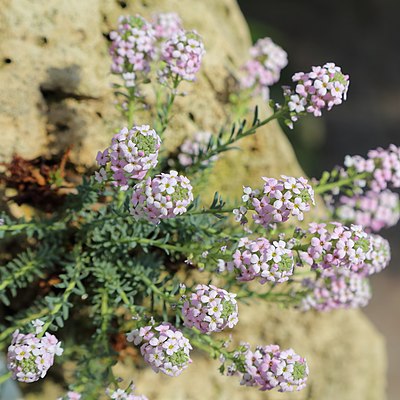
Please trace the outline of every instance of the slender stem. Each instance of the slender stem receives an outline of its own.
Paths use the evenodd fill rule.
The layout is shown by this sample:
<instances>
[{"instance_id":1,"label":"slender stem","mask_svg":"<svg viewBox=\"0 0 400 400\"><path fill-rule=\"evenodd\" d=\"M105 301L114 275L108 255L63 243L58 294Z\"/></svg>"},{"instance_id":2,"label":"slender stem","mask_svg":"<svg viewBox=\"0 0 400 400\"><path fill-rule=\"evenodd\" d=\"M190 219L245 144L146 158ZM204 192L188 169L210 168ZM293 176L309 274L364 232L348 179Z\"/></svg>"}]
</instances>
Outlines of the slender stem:
<instances>
[{"instance_id":1,"label":"slender stem","mask_svg":"<svg viewBox=\"0 0 400 400\"><path fill-rule=\"evenodd\" d=\"M39 319L49 314L50 310L47 308L45 308L34 314L30 314L29 316L22 319L18 321L14 324L14 326L8 328L1 332L0 337L0 343L4 340L8 338L15 330L19 328L36 319Z\"/></svg>"},{"instance_id":2,"label":"slender stem","mask_svg":"<svg viewBox=\"0 0 400 400\"><path fill-rule=\"evenodd\" d=\"M31 226L34 226L34 224L28 223L22 223L24 224L6 225L0 225L0 231L15 231L22 230Z\"/></svg>"},{"instance_id":3,"label":"slender stem","mask_svg":"<svg viewBox=\"0 0 400 400\"><path fill-rule=\"evenodd\" d=\"M216 356L215 355L215 350L209 346L209 345L202 342L196 338L192 337L191 336L190 343L193 345L197 348L202 350L206 352L212 357Z\"/></svg>"},{"instance_id":4,"label":"slender stem","mask_svg":"<svg viewBox=\"0 0 400 400\"><path fill-rule=\"evenodd\" d=\"M165 293L161 290L146 276L140 273L139 277L152 291L155 294L169 302L177 303L175 302L177 302L176 298Z\"/></svg>"},{"instance_id":5,"label":"slender stem","mask_svg":"<svg viewBox=\"0 0 400 400\"><path fill-rule=\"evenodd\" d=\"M133 316L136 312L135 305L130 302L128 298L126 293L120 288L119 287L118 292L122 300L127 307Z\"/></svg>"},{"instance_id":6,"label":"slender stem","mask_svg":"<svg viewBox=\"0 0 400 400\"><path fill-rule=\"evenodd\" d=\"M120 209L122 209L123 206L126 198L127 193L123 191L119 191L116 197L117 204L117 208Z\"/></svg>"},{"instance_id":7,"label":"slender stem","mask_svg":"<svg viewBox=\"0 0 400 400\"><path fill-rule=\"evenodd\" d=\"M199 215L208 214L215 214L232 213L234 209L235 208L231 208L227 209L205 209L197 211L190 212L180 215L183 216Z\"/></svg>"},{"instance_id":8,"label":"slender stem","mask_svg":"<svg viewBox=\"0 0 400 400\"><path fill-rule=\"evenodd\" d=\"M216 354L217 355L223 354L226 359L232 358L229 352L225 350L219 345L213 341L213 340L210 336L202 334L198 329L192 328L190 331L191 335L190 342L192 344L196 347L210 354L212 357L216 358Z\"/></svg>"},{"instance_id":9,"label":"slender stem","mask_svg":"<svg viewBox=\"0 0 400 400\"><path fill-rule=\"evenodd\" d=\"M166 243L162 243L154 239L143 238L139 237L134 237L132 238L119 240L114 243L123 244L136 243L153 246L156 247L166 250L170 250L179 252L184 253L189 253L193 251L189 248L175 245Z\"/></svg>"},{"instance_id":10,"label":"slender stem","mask_svg":"<svg viewBox=\"0 0 400 400\"><path fill-rule=\"evenodd\" d=\"M6 289L9 285L13 283L23 276L28 272L34 269L38 264L36 261L30 261L16 272L16 273L11 276L10 277L3 280L0 285L0 292L1 292Z\"/></svg>"},{"instance_id":11,"label":"slender stem","mask_svg":"<svg viewBox=\"0 0 400 400\"><path fill-rule=\"evenodd\" d=\"M65 224L64 223L56 222L52 224L36 222L32 222L30 223L26 223L10 225L0 225L0 231L7 231L5 232L12 231L20 231L30 227L39 228L44 228L48 230L61 230L65 228Z\"/></svg>"},{"instance_id":12,"label":"slender stem","mask_svg":"<svg viewBox=\"0 0 400 400\"><path fill-rule=\"evenodd\" d=\"M129 91L128 110L128 128L130 129L133 125L134 116L135 106L135 96L134 89L130 89Z\"/></svg>"},{"instance_id":13,"label":"slender stem","mask_svg":"<svg viewBox=\"0 0 400 400\"><path fill-rule=\"evenodd\" d=\"M257 123L257 124L245 131L240 135L240 139L242 139L244 137L254 134L258 128L265 125L274 120L279 118L284 112L283 109L281 109L265 119Z\"/></svg>"},{"instance_id":14,"label":"slender stem","mask_svg":"<svg viewBox=\"0 0 400 400\"><path fill-rule=\"evenodd\" d=\"M173 82L173 88L170 94L168 95L167 100L165 107L160 114L160 126L158 134L162 137L162 136L166 129L170 120L170 113L174 102L176 97L176 91L179 85L180 81L179 77L176 75Z\"/></svg>"},{"instance_id":15,"label":"slender stem","mask_svg":"<svg viewBox=\"0 0 400 400\"><path fill-rule=\"evenodd\" d=\"M174 92L169 95L165 111L165 113L162 118L160 132L159 131L160 136L164 133L168 125L170 119L169 116L173 103L175 99L175 94Z\"/></svg>"},{"instance_id":16,"label":"slender stem","mask_svg":"<svg viewBox=\"0 0 400 400\"><path fill-rule=\"evenodd\" d=\"M306 244L304 244L296 246L295 246L291 249L298 252L299 251L307 251L310 245L310 243Z\"/></svg>"},{"instance_id":17,"label":"slender stem","mask_svg":"<svg viewBox=\"0 0 400 400\"><path fill-rule=\"evenodd\" d=\"M54 305L49 314L51 318L44 324L42 328L42 332L38 336L39 338L43 336L52 323L55 315L57 315L62 308L68 301L69 297L73 292L78 281L80 274L81 268L81 264L78 259L73 279L72 278L63 294L59 299L58 303Z\"/></svg>"},{"instance_id":18,"label":"slender stem","mask_svg":"<svg viewBox=\"0 0 400 400\"><path fill-rule=\"evenodd\" d=\"M7 380L11 378L12 374L13 373L9 372L5 374L1 376L0 377L0 385L7 381Z\"/></svg>"},{"instance_id":19,"label":"slender stem","mask_svg":"<svg viewBox=\"0 0 400 400\"><path fill-rule=\"evenodd\" d=\"M218 144L215 148L210 150L197 160L191 167L191 169L195 169L201 165L205 161L212 158L220 153L227 151L231 149L231 145L237 141L243 138L251 135L255 133L259 127L263 126L274 120L279 118L285 111L283 107L282 109L272 114L272 115L261 121L259 121L253 126L240 134L240 136L236 136L232 138L230 138L227 142L222 144Z\"/></svg>"},{"instance_id":20,"label":"slender stem","mask_svg":"<svg viewBox=\"0 0 400 400\"><path fill-rule=\"evenodd\" d=\"M105 288L102 292L101 313L102 318L101 329L102 335L105 337L107 333L108 327L109 314L108 303L108 295L107 288Z\"/></svg>"},{"instance_id":21,"label":"slender stem","mask_svg":"<svg viewBox=\"0 0 400 400\"><path fill-rule=\"evenodd\" d=\"M361 180L366 178L371 174L367 172L364 172L351 177L346 178L341 180L339 180L336 182L330 182L322 185L318 185L314 187L314 190L316 194L321 194L332 190L338 187L349 185L353 183L353 182L357 180Z\"/></svg>"}]
</instances>

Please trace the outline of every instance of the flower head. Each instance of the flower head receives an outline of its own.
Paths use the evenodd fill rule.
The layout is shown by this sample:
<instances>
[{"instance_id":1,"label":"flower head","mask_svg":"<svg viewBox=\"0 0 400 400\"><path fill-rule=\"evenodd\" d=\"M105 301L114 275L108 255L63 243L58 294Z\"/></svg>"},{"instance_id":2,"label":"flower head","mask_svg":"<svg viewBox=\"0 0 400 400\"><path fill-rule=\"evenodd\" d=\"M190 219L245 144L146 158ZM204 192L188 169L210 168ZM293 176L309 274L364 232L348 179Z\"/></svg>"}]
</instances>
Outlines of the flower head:
<instances>
[{"instance_id":1,"label":"flower head","mask_svg":"<svg viewBox=\"0 0 400 400\"><path fill-rule=\"evenodd\" d=\"M171 12L167 13L158 13L153 15L152 20L152 25L154 30L155 36L159 39L169 39L175 34L182 30L182 22L178 14Z\"/></svg>"},{"instance_id":2,"label":"flower head","mask_svg":"<svg viewBox=\"0 0 400 400\"><path fill-rule=\"evenodd\" d=\"M108 395L110 399L115 400L148 400L146 396L142 395L137 395L133 392L135 392L135 386L136 385L132 384L125 390L119 388L115 390L108 388L106 391L107 397Z\"/></svg>"},{"instance_id":3,"label":"flower head","mask_svg":"<svg viewBox=\"0 0 400 400\"><path fill-rule=\"evenodd\" d=\"M339 218L347 222L354 223L358 225L362 225L367 232L372 231L377 232L384 228L387 228L396 225L400 218L400 208L399 195L389 190L385 190L381 192L367 191L365 194L355 195L353 197L345 196L340 197L337 205L336 212Z\"/></svg>"},{"instance_id":4,"label":"flower head","mask_svg":"<svg viewBox=\"0 0 400 400\"><path fill-rule=\"evenodd\" d=\"M310 290L309 294L301 301L299 308L305 311L312 309L320 311L328 311L336 309L358 308L366 306L371 298L371 292L369 282L367 278L359 274L347 269L332 268L323 271L319 278L314 281L308 279L303 281L303 286Z\"/></svg>"},{"instance_id":5,"label":"flower head","mask_svg":"<svg viewBox=\"0 0 400 400\"><path fill-rule=\"evenodd\" d=\"M56 400L64 400L62 399L69 400L81 400L82 397L80 393L73 391L68 391L66 395L64 397L60 397Z\"/></svg>"},{"instance_id":6,"label":"flower head","mask_svg":"<svg viewBox=\"0 0 400 400\"><path fill-rule=\"evenodd\" d=\"M233 260L227 263L227 269L236 273L238 281L248 281L258 279L263 285L266 281L280 283L287 281L293 273L294 269L294 260L292 251L288 247L286 242L282 240L271 242L264 238L259 238L253 241L247 240L242 240L239 244L238 248L233 255Z\"/></svg>"},{"instance_id":7,"label":"flower head","mask_svg":"<svg viewBox=\"0 0 400 400\"><path fill-rule=\"evenodd\" d=\"M234 355L232 364L228 369L228 375L239 374L241 377L241 385L256 387L263 391L276 389L280 392L295 391L301 390L305 387L309 372L308 366L306 360L302 357L295 353L293 349L280 350L279 345L257 346L253 352L248 344L242 344L239 350Z\"/></svg>"},{"instance_id":8,"label":"flower head","mask_svg":"<svg viewBox=\"0 0 400 400\"><path fill-rule=\"evenodd\" d=\"M315 204L314 197L314 191L305 178L295 178L282 175L280 179L262 177L265 182L262 194L257 190L253 190L248 187L244 187L244 195L241 197L245 204L246 213L235 211L236 219L241 221L246 218L246 214L249 209L255 211L252 217L255 222L265 227L273 223L287 221L290 216L294 216L301 221L304 217L304 213L310 211L310 206Z\"/></svg>"},{"instance_id":9,"label":"flower head","mask_svg":"<svg viewBox=\"0 0 400 400\"><path fill-rule=\"evenodd\" d=\"M129 130L125 127L117 134L112 139L111 146L102 152L98 152L96 159L98 165L102 168L96 174L96 180L100 182L109 181L115 186L120 187L121 190L127 190L132 180L142 180L150 169L155 167L158 162L158 153L160 146L161 140L157 133L146 124L141 126L134 126Z\"/></svg>"},{"instance_id":10,"label":"flower head","mask_svg":"<svg viewBox=\"0 0 400 400\"><path fill-rule=\"evenodd\" d=\"M247 61L242 68L244 75L241 80L241 86L245 89L250 89L253 91L253 95L262 94L265 100L269 100L269 87L276 83L280 78L280 73L282 69L286 67L288 61L287 58L287 54L281 47L277 45L268 37L258 40L250 50L251 60Z\"/></svg>"},{"instance_id":11,"label":"flower head","mask_svg":"<svg viewBox=\"0 0 400 400\"><path fill-rule=\"evenodd\" d=\"M48 333L41 337L36 336L34 333L23 334L16 330L13 335L11 344L8 348L7 361L7 367L12 373L12 378L19 381L28 383L36 381L45 376L48 370L53 364L55 355L61 355L63 351L58 340L55 336ZM34 326L36 329L40 325L36 319Z\"/></svg>"},{"instance_id":12,"label":"flower head","mask_svg":"<svg viewBox=\"0 0 400 400\"><path fill-rule=\"evenodd\" d=\"M348 227L338 222L318 225L310 224L306 238L309 243L307 250L300 252L300 256L303 261L308 264L314 269L322 271L333 268L338 268L347 269L357 273L361 276L370 275L380 271L387 266L390 260L390 248L388 242L384 239L377 235L370 235L365 232L361 226L352 225Z\"/></svg>"},{"instance_id":13,"label":"flower head","mask_svg":"<svg viewBox=\"0 0 400 400\"><path fill-rule=\"evenodd\" d=\"M177 329L169 323L165 322L158 326L148 326L132 331L127 337L127 341L133 341L136 345L141 344L140 351L146 362L152 367L155 372L161 372L170 376L178 376L186 369L191 362L190 355L191 346L188 339Z\"/></svg>"},{"instance_id":14,"label":"flower head","mask_svg":"<svg viewBox=\"0 0 400 400\"><path fill-rule=\"evenodd\" d=\"M190 328L195 327L204 333L215 332L219 332L228 327L232 328L238 323L238 307L235 299L236 295L230 293L223 289L218 288L212 285L203 285L199 284L189 298L185 302L182 310L185 326Z\"/></svg>"},{"instance_id":15,"label":"flower head","mask_svg":"<svg viewBox=\"0 0 400 400\"><path fill-rule=\"evenodd\" d=\"M154 46L156 38L154 29L151 24L146 21L143 17L136 15L134 16L120 16L119 21L118 30L110 32L110 38L112 42L110 49L110 53L112 57L112 65L111 69L113 73L120 74L123 78L127 87L133 87L136 83L137 75L146 75L150 70L150 63L153 59L155 55L155 50Z\"/></svg>"},{"instance_id":16,"label":"flower head","mask_svg":"<svg viewBox=\"0 0 400 400\"><path fill-rule=\"evenodd\" d=\"M173 218L186 212L188 207L193 200L192 187L188 178L182 175L178 175L177 171L170 171L169 174L163 173L153 178L148 178L147 180L136 185L132 196L131 207L131 214L137 219L146 219L157 224L163 219Z\"/></svg>"},{"instance_id":17,"label":"flower head","mask_svg":"<svg viewBox=\"0 0 400 400\"><path fill-rule=\"evenodd\" d=\"M205 54L204 45L199 35L194 31L179 31L163 44L161 51L161 59L165 65L159 75L160 82L165 83L169 79L175 80L175 79L191 81L195 81L195 76L200 68L203 55Z\"/></svg>"},{"instance_id":18,"label":"flower head","mask_svg":"<svg viewBox=\"0 0 400 400\"><path fill-rule=\"evenodd\" d=\"M365 173L367 177L359 182L361 188L365 186L375 192L378 193L388 188L400 188L400 147L393 144L391 144L388 149L379 148L369 151L367 159L358 155L350 156L346 156L344 164L345 164L346 169L340 172L346 174L353 175L354 173L359 174Z\"/></svg>"},{"instance_id":19,"label":"flower head","mask_svg":"<svg viewBox=\"0 0 400 400\"><path fill-rule=\"evenodd\" d=\"M374 234L370 234L369 237L372 247L367 257L364 261L364 264L355 271L359 273L359 275L366 276L381 272L384 269L389 265L391 258L391 254L390 245L388 241L382 237L378 235Z\"/></svg>"},{"instance_id":20,"label":"flower head","mask_svg":"<svg viewBox=\"0 0 400 400\"><path fill-rule=\"evenodd\" d=\"M317 117L322 115L322 109L331 110L333 106L341 104L346 98L349 85L349 77L341 72L341 68L332 63L327 63L321 67L312 67L312 71L307 73L299 72L293 75L292 79L296 86L294 91L289 88L285 88L284 92L287 104L288 104L290 117L293 122L297 121L299 114L306 113L310 113Z\"/></svg>"}]
</instances>

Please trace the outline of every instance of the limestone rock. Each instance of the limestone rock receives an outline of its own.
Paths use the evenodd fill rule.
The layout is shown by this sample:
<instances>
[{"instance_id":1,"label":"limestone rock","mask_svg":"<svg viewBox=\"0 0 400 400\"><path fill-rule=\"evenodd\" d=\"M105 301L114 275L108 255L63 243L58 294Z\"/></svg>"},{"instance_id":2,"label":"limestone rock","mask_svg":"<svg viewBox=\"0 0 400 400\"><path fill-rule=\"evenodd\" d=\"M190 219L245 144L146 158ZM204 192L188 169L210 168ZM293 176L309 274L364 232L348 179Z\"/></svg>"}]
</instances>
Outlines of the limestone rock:
<instances>
[{"instance_id":1,"label":"limestone rock","mask_svg":"<svg viewBox=\"0 0 400 400\"><path fill-rule=\"evenodd\" d=\"M112 103L113 99L109 83L116 80L109 73L109 64L107 34L115 25L120 14L139 13L147 17L156 12L172 10L179 13L188 29L195 29L203 36L207 53L197 82L187 87L191 99L177 99L175 116L167 133L167 148L173 148L181 143L183 138L199 130L217 131L227 118L226 86L232 71L246 60L250 39L245 22L234 0L146 0L124 1L98 0L2 0L0 10L0 119L2 143L0 157L7 160L14 151L30 159L42 154L56 153L73 145L72 161L91 166L98 150L106 146L112 133L121 123ZM242 305L240 325L233 331L236 338L256 344L277 343L284 347L292 347L308 359L310 366L310 390L284 396L292 399L345 400L385 400L385 352L383 339L360 311L340 311L324 314L302 313L256 302L251 307ZM242 185L260 184L260 176L285 174L302 175L291 147L277 124L271 124L240 143L243 150L228 153L217 163L217 173L212 176L209 192L215 189L232 197L240 195ZM136 382L139 390L153 400L206 399L283 399L280 393L263 393L251 388L240 387L234 377L221 377L217 371L218 363L198 355L188 370L177 379L156 375L148 369L132 371L129 377Z\"/></svg>"}]
</instances>

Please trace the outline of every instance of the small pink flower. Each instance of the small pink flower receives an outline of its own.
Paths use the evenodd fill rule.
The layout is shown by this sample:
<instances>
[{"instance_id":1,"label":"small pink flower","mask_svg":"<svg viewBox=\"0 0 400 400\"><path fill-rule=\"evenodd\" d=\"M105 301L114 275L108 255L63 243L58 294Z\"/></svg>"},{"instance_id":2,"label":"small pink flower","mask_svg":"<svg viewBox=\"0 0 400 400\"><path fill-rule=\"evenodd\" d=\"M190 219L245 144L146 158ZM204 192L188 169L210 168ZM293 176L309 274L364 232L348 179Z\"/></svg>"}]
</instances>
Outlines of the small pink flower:
<instances>
[{"instance_id":1,"label":"small pink flower","mask_svg":"<svg viewBox=\"0 0 400 400\"><path fill-rule=\"evenodd\" d=\"M240 82L242 89L251 90L253 96L261 94L265 100L269 100L269 87L279 81L281 70L287 66L287 53L280 47L274 43L269 37L258 40L254 46L250 50L251 59L242 66L243 76Z\"/></svg>"},{"instance_id":2,"label":"small pink flower","mask_svg":"<svg viewBox=\"0 0 400 400\"><path fill-rule=\"evenodd\" d=\"M187 338L179 331L169 323L163 323L158 326L148 326L144 327L139 330L137 329L131 332L127 336L127 340L130 341L139 336L141 339L140 343L142 343L140 349L142 355L147 363L149 363L156 372L161 372L170 376L178 376L186 369L191 362L189 353L192 348Z\"/></svg>"},{"instance_id":3,"label":"small pink flower","mask_svg":"<svg viewBox=\"0 0 400 400\"><path fill-rule=\"evenodd\" d=\"M13 333L12 342L8 349L7 360L7 367L12 373L13 379L28 383L36 381L45 376L48 370L53 364L55 355L61 355L63 351L57 338L53 335L46 333L44 337L40 338L31 333L27 334L21 334L18 330ZM44 323L39 320L34 320L33 325L36 330L42 331Z\"/></svg>"},{"instance_id":4,"label":"small pink flower","mask_svg":"<svg viewBox=\"0 0 400 400\"><path fill-rule=\"evenodd\" d=\"M130 210L135 219L147 219L153 223L158 224L163 219L173 218L186 212L188 207L193 200L192 187L189 180L175 171L170 171L169 174L162 173L153 178L148 178L146 181L136 185L132 197L131 208Z\"/></svg>"},{"instance_id":5,"label":"small pink flower","mask_svg":"<svg viewBox=\"0 0 400 400\"><path fill-rule=\"evenodd\" d=\"M185 326L190 327L195 327L204 333L215 332L219 332L228 327L232 328L238 322L238 307L235 299L235 295L212 285L197 285L195 290L185 302L182 311Z\"/></svg>"}]
</instances>

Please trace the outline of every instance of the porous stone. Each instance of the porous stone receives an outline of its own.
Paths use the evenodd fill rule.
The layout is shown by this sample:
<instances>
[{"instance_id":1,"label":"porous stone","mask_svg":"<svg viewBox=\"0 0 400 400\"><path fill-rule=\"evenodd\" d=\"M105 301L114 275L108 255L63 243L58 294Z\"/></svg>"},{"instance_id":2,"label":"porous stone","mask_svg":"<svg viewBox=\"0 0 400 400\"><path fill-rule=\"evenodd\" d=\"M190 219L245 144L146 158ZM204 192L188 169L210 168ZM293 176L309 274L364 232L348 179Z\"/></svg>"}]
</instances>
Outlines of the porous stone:
<instances>
[{"instance_id":1,"label":"porous stone","mask_svg":"<svg viewBox=\"0 0 400 400\"><path fill-rule=\"evenodd\" d=\"M98 150L106 147L114 130L119 128L122 122L114 107L110 83L117 80L109 72L109 63L107 33L115 27L119 15L137 13L147 17L156 12L174 11L179 13L188 29L195 29L203 36L207 53L197 82L184 87L190 97L177 99L175 115L166 133L166 147L172 149L197 130L217 131L227 118L226 90L232 72L246 60L250 37L244 18L234 0L137 0L133 1L83 0L2 0L0 10L0 124L2 128L0 157L7 161L14 151L27 158L60 152L72 146L71 158L75 163L91 166ZM386 363L383 338L360 311L338 311L330 313L302 313L255 301L250 306L240 305L240 323L233 332L236 340L245 340L253 345L274 343L293 348L308 359L310 366L310 382L308 391L285 395L285 398L327 400L384 400ZM241 150L227 153L218 162L205 196L216 190L232 198L240 196L242 185L258 185L261 176L302 175L293 150L277 123L272 123L240 143ZM220 376L217 370L218 363L196 353L193 364L178 379L156 375L149 369L129 370L129 378L134 380L140 391L153 400L206 399L282 399L282 394L259 392L253 388L239 387L237 378ZM138 123L148 122L145 114L138 114ZM127 369L119 366L121 373ZM47 398L43 393L37 398Z\"/></svg>"}]
</instances>

